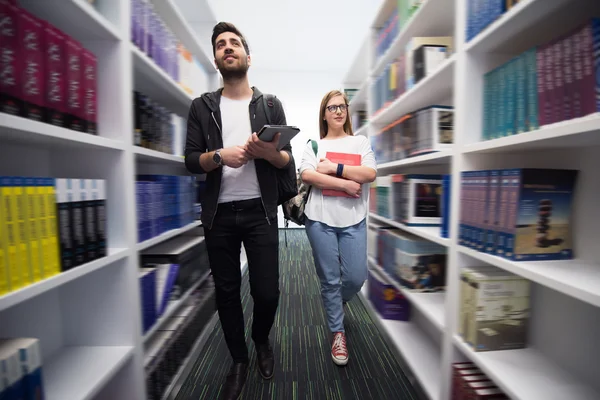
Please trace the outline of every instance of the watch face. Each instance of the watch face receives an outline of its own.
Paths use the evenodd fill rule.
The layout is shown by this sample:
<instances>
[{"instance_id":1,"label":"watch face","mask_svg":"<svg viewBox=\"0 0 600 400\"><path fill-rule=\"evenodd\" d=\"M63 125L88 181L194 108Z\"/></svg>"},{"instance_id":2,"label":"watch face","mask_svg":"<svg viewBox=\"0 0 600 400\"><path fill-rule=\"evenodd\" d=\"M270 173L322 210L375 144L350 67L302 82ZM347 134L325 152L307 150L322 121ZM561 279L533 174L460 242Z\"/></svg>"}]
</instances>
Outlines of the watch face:
<instances>
[{"instance_id":1,"label":"watch face","mask_svg":"<svg viewBox=\"0 0 600 400\"><path fill-rule=\"evenodd\" d=\"M221 157L220 152L216 152L213 157L213 159L215 163L220 165L221 163Z\"/></svg>"}]
</instances>

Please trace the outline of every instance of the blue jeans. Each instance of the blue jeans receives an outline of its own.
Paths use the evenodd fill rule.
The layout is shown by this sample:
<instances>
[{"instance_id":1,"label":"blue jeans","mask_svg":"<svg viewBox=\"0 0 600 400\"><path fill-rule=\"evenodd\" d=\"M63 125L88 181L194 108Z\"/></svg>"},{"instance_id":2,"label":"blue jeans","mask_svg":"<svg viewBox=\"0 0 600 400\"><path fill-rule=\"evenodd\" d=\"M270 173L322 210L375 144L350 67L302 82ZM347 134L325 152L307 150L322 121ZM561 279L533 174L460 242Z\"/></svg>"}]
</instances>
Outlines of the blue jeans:
<instances>
[{"instance_id":1,"label":"blue jeans","mask_svg":"<svg viewBox=\"0 0 600 400\"><path fill-rule=\"evenodd\" d=\"M368 270L367 265L367 238L366 219L355 225L343 228L334 228L322 223L306 219L306 232L312 248L316 270L321 282L321 294L327 316L328 324L331 332L344 332L343 321L344 317L343 302L348 301L360 290L367 277Z\"/></svg>"}]
</instances>

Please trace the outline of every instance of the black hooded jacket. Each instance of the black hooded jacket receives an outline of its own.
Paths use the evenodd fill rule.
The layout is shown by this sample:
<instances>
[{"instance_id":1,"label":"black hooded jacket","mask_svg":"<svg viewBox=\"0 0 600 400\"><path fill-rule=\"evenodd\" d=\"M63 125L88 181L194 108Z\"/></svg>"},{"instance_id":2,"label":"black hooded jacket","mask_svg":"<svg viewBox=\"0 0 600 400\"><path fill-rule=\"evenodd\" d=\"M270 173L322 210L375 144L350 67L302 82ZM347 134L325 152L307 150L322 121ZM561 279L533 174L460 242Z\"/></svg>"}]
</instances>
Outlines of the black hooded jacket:
<instances>
[{"instance_id":1,"label":"black hooded jacket","mask_svg":"<svg viewBox=\"0 0 600 400\"><path fill-rule=\"evenodd\" d=\"M200 155L223 148L222 125L220 107L222 88L214 92L205 93L201 97L194 99L190 108L187 124L187 134L185 150L185 166L191 173L198 174L206 173L200 164ZM277 168L266 160L256 159L255 164L262 202L266 212L265 218L271 223L276 223L278 202L277 175ZM206 182L206 189L201 196L202 214L202 224L210 230L217 210L221 185L222 167L207 173ZM257 88L253 87L253 95L249 106L251 127L253 132L258 132L264 125L268 124L266 112L264 108L262 99L263 95ZM286 125L286 117L281 103L276 97L272 96L273 101L271 113L271 125ZM291 145L289 144L282 148L289 153L290 161L284 168L293 168Z\"/></svg>"}]
</instances>

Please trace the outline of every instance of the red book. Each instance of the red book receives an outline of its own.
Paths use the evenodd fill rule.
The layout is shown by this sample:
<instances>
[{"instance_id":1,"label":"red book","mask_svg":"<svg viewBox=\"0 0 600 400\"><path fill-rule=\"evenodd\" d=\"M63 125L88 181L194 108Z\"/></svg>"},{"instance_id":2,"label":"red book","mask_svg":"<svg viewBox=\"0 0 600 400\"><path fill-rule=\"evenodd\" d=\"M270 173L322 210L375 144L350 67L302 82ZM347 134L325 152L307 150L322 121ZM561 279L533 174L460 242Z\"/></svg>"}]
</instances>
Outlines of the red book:
<instances>
[{"instance_id":1,"label":"red book","mask_svg":"<svg viewBox=\"0 0 600 400\"><path fill-rule=\"evenodd\" d=\"M357 154L329 152L326 153L326 154L326 158L332 162L338 164L342 164L350 166L361 166L361 155ZM321 193L325 196L350 197L346 192L329 189L324 189Z\"/></svg>"},{"instance_id":2,"label":"red book","mask_svg":"<svg viewBox=\"0 0 600 400\"><path fill-rule=\"evenodd\" d=\"M97 134L97 59L95 55L88 50L84 49L83 52L83 100L84 103L83 108L83 115L86 127L86 133Z\"/></svg>"},{"instance_id":3,"label":"red book","mask_svg":"<svg viewBox=\"0 0 600 400\"><path fill-rule=\"evenodd\" d=\"M41 21L31 14L24 10L20 10L19 26L18 30L23 64L20 72L22 81L22 97L24 104L22 115L24 117L38 121L44 120L45 116L45 76L44 69L45 65L44 38L45 33L43 25Z\"/></svg>"}]
</instances>

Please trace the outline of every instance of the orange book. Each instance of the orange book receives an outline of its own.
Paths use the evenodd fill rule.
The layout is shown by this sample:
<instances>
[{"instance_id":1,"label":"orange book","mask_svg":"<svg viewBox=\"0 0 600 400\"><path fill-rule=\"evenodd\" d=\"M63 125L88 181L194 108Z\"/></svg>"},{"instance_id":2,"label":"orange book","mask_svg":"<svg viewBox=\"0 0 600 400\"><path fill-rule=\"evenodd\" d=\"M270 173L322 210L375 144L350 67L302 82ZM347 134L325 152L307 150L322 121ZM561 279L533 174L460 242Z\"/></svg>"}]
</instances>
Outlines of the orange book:
<instances>
[{"instance_id":1,"label":"orange book","mask_svg":"<svg viewBox=\"0 0 600 400\"><path fill-rule=\"evenodd\" d=\"M338 164L342 164L350 166L361 166L361 155L359 154L342 153L332 152L326 152L326 158L332 162ZM321 193L325 196L350 197L346 192L330 189L323 189Z\"/></svg>"}]
</instances>

